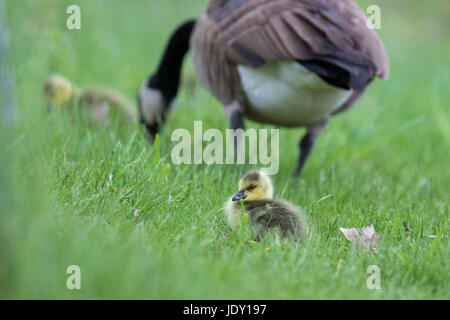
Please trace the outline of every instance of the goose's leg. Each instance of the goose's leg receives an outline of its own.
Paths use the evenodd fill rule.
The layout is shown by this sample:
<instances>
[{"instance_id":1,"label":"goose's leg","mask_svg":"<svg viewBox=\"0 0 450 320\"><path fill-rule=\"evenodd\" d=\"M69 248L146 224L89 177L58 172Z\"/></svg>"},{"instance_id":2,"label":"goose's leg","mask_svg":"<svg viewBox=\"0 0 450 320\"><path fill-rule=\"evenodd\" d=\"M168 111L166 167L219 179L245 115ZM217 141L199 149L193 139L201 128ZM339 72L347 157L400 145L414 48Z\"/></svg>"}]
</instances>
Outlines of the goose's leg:
<instances>
[{"instance_id":1,"label":"goose's leg","mask_svg":"<svg viewBox=\"0 0 450 320\"><path fill-rule=\"evenodd\" d=\"M238 143L242 134L236 131L240 129L241 133L245 130L245 126L243 118L243 113L241 107L241 105L237 102L235 102L225 108L229 110L230 123L230 127L234 132L235 136L234 137L234 145L236 152L238 149Z\"/></svg>"},{"instance_id":2,"label":"goose's leg","mask_svg":"<svg viewBox=\"0 0 450 320\"><path fill-rule=\"evenodd\" d=\"M245 130L245 124L244 124L242 112L238 111L234 111L231 115L230 119L231 125L231 129L236 130L240 129Z\"/></svg>"},{"instance_id":3,"label":"goose's leg","mask_svg":"<svg viewBox=\"0 0 450 320\"><path fill-rule=\"evenodd\" d=\"M300 146L300 153L297 167L293 175L299 177L309 156L314 146L316 137L308 131L301 141Z\"/></svg>"},{"instance_id":4,"label":"goose's leg","mask_svg":"<svg viewBox=\"0 0 450 320\"><path fill-rule=\"evenodd\" d=\"M306 134L303 138L300 143L300 153L297 167L294 173L296 177L300 176L307 160L311 153L317 138L327 125L328 121L322 123L308 128L308 130Z\"/></svg>"},{"instance_id":5,"label":"goose's leg","mask_svg":"<svg viewBox=\"0 0 450 320\"><path fill-rule=\"evenodd\" d=\"M242 113L240 111L236 111L231 114L230 121L230 125L232 130L234 130L234 147L236 152L238 152L243 135L242 134L245 129L245 125L243 119Z\"/></svg>"}]
</instances>

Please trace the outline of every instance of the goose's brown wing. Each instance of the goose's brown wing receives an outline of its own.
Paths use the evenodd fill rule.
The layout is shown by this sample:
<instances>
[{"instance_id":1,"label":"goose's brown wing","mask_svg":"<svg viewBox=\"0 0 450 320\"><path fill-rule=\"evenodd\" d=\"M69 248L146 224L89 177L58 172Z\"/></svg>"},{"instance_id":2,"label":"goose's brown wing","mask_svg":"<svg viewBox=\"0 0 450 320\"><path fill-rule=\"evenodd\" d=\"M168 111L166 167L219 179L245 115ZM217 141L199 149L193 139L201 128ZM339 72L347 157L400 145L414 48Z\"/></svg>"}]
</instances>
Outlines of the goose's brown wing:
<instances>
[{"instance_id":1,"label":"goose's brown wing","mask_svg":"<svg viewBox=\"0 0 450 320\"><path fill-rule=\"evenodd\" d=\"M385 48L375 32L367 27L367 21L363 12L353 0L213 0L207 10L209 17L217 24L221 31L221 39L225 46L227 59L232 63L248 65L257 68L270 61L287 60L296 60L331 84L350 89L362 89L376 76L387 79L389 72L389 64Z\"/></svg>"}]
</instances>

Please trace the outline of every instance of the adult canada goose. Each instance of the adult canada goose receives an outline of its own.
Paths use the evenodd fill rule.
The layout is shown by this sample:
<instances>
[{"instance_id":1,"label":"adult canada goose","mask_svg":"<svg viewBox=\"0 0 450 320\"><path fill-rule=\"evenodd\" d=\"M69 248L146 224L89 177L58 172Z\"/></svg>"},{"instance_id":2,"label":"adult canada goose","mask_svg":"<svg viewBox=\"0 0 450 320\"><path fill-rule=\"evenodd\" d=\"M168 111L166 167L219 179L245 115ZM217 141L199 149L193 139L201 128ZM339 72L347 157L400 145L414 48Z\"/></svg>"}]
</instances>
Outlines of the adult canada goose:
<instances>
[{"instance_id":1,"label":"adult canada goose","mask_svg":"<svg viewBox=\"0 0 450 320\"><path fill-rule=\"evenodd\" d=\"M239 192L232 198L228 202L226 206L227 215L229 224L234 229L241 227L242 215L242 209L240 201L243 199L244 211L249 214L249 223L251 228L256 231L258 239L262 237L267 230L275 228L279 229L283 237L292 237L296 239L304 238L306 226L306 220L302 211L286 201L272 199L273 195L273 189L271 181L263 172L257 171L251 171L245 175L239 182Z\"/></svg>"},{"instance_id":2,"label":"adult canada goose","mask_svg":"<svg viewBox=\"0 0 450 320\"><path fill-rule=\"evenodd\" d=\"M150 136L154 136L166 120L178 90L183 58L190 48L198 75L209 91L223 104L226 114L231 118L231 129L244 129L244 118L272 125L290 127L307 127L307 132L300 144L300 155L295 173L300 174L318 136L326 126L331 116L344 112L357 103L375 77L388 79L389 65L386 49L375 32L367 27L367 18L354 0L212 0L200 18L184 23L173 33L157 72L141 85L139 96L139 106L141 121Z\"/></svg>"},{"instance_id":3,"label":"adult canada goose","mask_svg":"<svg viewBox=\"0 0 450 320\"><path fill-rule=\"evenodd\" d=\"M43 93L48 105L48 109L50 112L53 106L64 106L68 108L72 107L75 99L81 104L85 104L91 106L91 116L94 121L101 121L108 117L110 108L115 108L119 110L130 120L133 120L137 118L136 106L120 93L112 89L100 86L88 87L82 89L71 83L71 81L64 77L59 75L52 75L47 80L44 86Z\"/></svg>"}]
</instances>

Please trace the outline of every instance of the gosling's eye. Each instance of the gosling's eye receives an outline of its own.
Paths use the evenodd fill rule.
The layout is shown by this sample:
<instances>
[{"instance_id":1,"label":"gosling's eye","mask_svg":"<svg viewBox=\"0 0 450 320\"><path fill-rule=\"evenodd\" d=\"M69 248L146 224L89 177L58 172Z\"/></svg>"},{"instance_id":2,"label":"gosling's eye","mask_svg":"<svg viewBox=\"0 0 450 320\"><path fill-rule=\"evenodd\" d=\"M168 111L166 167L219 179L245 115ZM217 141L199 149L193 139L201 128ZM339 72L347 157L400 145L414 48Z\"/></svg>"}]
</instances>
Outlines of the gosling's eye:
<instances>
[{"instance_id":1,"label":"gosling's eye","mask_svg":"<svg viewBox=\"0 0 450 320\"><path fill-rule=\"evenodd\" d=\"M251 185L247 190L250 191L255 189L257 187L255 185Z\"/></svg>"}]
</instances>

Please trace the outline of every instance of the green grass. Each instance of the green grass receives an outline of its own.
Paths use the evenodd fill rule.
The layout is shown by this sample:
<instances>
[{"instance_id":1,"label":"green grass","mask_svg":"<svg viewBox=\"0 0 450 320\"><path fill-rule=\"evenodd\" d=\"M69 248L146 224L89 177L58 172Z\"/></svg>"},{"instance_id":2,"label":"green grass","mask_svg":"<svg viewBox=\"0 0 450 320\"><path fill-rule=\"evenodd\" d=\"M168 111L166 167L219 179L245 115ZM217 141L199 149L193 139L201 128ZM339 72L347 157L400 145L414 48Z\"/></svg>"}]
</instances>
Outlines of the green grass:
<instances>
[{"instance_id":1,"label":"green grass","mask_svg":"<svg viewBox=\"0 0 450 320\"><path fill-rule=\"evenodd\" d=\"M155 161L154 150L135 127L116 120L104 126L90 125L59 110L48 116L41 94L44 79L53 72L64 74L80 85L101 83L120 90L133 99L141 82L155 67L171 31L182 20L199 14L207 1L89 1L5 0L12 38L12 64L17 81L16 101L19 118L15 132L1 139L0 298L87 299L103 298L167 299L449 299L449 244L448 235L450 171L449 71L450 41L448 37L450 8L447 0L422 1L360 1L363 6L377 2L383 9L383 28L380 32L389 50L392 68L390 82L376 81L364 99L354 110L334 119L321 137L301 180L289 179L297 158L297 146L303 130L281 129L281 172L273 177L276 195L306 209L310 224L308 239L301 243L279 243L271 236L256 244L228 228L222 207L225 202L236 190L239 177L249 167L223 166L170 166L170 133L177 128L193 129L193 120L204 120L203 127L227 129L228 123L221 106L200 84L190 61L186 65L177 109L160 138L160 161ZM362 227L371 224L384 236L376 256L360 251L349 243L339 231L339 227ZM82 31L70 31L65 28L65 7L74 2L82 7ZM82 274L82 290L69 291L66 287L66 267L79 264ZM381 291L366 288L367 267L378 264L382 272ZM403 230L402 221L408 221L412 234ZM438 240L429 240L428 235L441 235ZM161 177L169 171L167 184ZM262 127L248 121L248 127Z\"/></svg>"}]
</instances>

